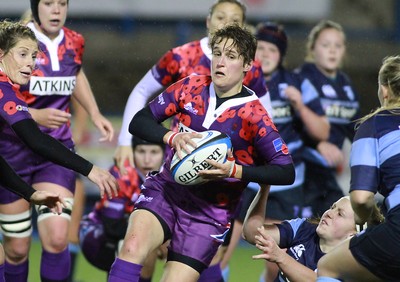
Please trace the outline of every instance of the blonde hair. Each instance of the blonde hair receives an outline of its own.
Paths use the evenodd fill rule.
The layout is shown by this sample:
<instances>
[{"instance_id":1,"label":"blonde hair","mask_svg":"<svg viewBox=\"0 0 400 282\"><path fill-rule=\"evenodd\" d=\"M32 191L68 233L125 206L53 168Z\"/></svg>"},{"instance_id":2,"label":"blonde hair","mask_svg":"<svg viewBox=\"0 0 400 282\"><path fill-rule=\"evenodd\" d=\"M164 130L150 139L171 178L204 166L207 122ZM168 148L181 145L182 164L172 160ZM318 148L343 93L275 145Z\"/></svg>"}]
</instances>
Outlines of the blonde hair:
<instances>
[{"instance_id":1,"label":"blonde hair","mask_svg":"<svg viewBox=\"0 0 400 282\"><path fill-rule=\"evenodd\" d=\"M305 60L309 62L313 62L312 52L315 46L315 44L317 40L322 32L323 31L327 29L334 29L343 34L344 41L346 44L346 37L343 29L341 25L340 24L330 20L321 20L317 25L313 27L309 34L307 38L306 49L306 56Z\"/></svg>"},{"instance_id":2,"label":"blonde hair","mask_svg":"<svg viewBox=\"0 0 400 282\"><path fill-rule=\"evenodd\" d=\"M20 19L20 22L25 25L28 24L28 23L33 21L33 18L32 11L29 9L25 11L22 15Z\"/></svg>"},{"instance_id":3,"label":"blonde hair","mask_svg":"<svg viewBox=\"0 0 400 282\"><path fill-rule=\"evenodd\" d=\"M392 114L396 115L400 115L400 56L390 56L383 59L382 65L379 72L378 79L379 84L388 88L389 94L390 94L386 103L382 105L378 108L369 114L360 119L357 123L357 127L362 123L371 117L378 114L383 111L388 111Z\"/></svg>"}]
</instances>

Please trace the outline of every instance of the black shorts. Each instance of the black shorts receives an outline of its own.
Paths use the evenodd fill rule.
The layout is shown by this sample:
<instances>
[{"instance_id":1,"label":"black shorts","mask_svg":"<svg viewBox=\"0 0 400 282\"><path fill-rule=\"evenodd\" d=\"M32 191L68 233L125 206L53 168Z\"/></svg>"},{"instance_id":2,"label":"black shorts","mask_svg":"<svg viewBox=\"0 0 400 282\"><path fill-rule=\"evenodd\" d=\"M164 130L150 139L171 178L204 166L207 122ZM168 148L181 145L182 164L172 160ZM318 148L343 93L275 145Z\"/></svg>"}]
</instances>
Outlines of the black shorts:
<instances>
[{"instance_id":1,"label":"black shorts","mask_svg":"<svg viewBox=\"0 0 400 282\"><path fill-rule=\"evenodd\" d=\"M298 186L293 188L281 191L273 192L269 194L267 202L266 217L270 219L284 220L296 218L301 216L301 212L304 198L303 193L303 186ZM254 189L246 188L243 193L242 198L241 208L239 213L236 219L242 222L244 221L247 211L250 205L257 193Z\"/></svg>"},{"instance_id":2,"label":"black shorts","mask_svg":"<svg viewBox=\"0 0 400 282\"><path fill-rule=\"evenodd\" d=\"M391 210L387 216L384 223L374 227L368 228L363 232L351 239L349 248L355 259L372 273L385 281L400 281L400 205Z\"/></svg>"}]
</instances>

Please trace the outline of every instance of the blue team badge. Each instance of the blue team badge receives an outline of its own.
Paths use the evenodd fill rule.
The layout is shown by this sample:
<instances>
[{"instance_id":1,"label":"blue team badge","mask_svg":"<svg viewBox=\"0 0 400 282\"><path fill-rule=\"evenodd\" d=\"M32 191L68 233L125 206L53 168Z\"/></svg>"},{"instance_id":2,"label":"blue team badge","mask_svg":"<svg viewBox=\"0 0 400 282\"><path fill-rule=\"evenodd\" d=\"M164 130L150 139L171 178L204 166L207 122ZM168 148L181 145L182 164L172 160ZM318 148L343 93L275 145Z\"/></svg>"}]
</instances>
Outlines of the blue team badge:
<instances>
[{"instance_id":1,"label":"blue team badge","mask_svg":"<svg viewBox=\"0 0 400 282\"><path fill-rule=\"evenodd\" d=\"M276 138L278 139L273 140L273 144L276 152L278 152L282 150L283 142L281 138Z\"/></svg>"}]
</instances>

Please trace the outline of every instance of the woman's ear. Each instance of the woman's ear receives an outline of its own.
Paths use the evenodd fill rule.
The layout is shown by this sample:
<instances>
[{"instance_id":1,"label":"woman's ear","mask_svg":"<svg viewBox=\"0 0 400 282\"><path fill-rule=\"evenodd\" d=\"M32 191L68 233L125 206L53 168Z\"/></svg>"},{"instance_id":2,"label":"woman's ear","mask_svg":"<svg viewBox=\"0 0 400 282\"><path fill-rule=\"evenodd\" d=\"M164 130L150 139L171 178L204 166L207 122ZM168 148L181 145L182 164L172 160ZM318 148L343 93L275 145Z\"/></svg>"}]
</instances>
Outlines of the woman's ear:
<instances>
[{"instance_id":1,"label":"woman's ear","mask_svg":"<svg viewBox=\"0 0 400 282\"><path fill-rule=\"evenodd\" d=\"M250 62L244 65L244 72L248 72L252 67L253 63L253 61Z\"/></svg>"},{"instance_id":2,"label":"woman's ear","mask_svg":"<svg viewBox=\"0 0 400 282\"><path fill-rule=\"evenodd\" d=\"M381 84L382 92L382 98L385 99L383 100L388 99L389 95L389 90L388 86L382 85Z\"/></svg>"}]
</instances>

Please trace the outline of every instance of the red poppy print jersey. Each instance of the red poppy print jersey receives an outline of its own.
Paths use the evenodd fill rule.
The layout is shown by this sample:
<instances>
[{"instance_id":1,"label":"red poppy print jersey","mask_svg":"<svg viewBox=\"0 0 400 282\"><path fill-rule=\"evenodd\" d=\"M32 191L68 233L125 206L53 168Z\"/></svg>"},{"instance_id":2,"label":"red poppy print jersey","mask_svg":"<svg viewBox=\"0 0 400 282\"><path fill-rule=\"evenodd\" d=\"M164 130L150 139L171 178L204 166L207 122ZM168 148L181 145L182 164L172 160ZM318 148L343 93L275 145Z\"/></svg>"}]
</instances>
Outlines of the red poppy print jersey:
<instances>
[{"instance_id":1,"label":"red poppy print jersey","mask_svg":"<svg viewBox=\"0 0 400 282\"><path fill-rule=\"evenodd\" d=\"M238 164L245 166L261 166L266 164L281 165L291 164L292 160L285 143L282 139L265 109L254 92L244 86L242 91L247 95L237 95L228 99L217 107L217 98L212 81L210 76L198 75L192 75L170 86L149 104L151 110L157 121L161 122L174 115L179 115L179 130L201 132L207 130L214 130L226 133L231 139L234 150L233 154ZM209 193L214 196L206 195L207 199L213 198L219 205L224 201L237 201L241 193L248 183L238 179L229 178L221 181L212 181L202 185L201 189L192 189L196 193ZM155 181L165 181L174 186L179 185L173 179L169 169L174 150L168 155L160 176L153 177Z\"/></svg>"},{"instance_id":2,"label":"red poppy print jersey","mask_svg":"<svg viewBox=\"0 0 400 282\"><path fill-rule=\"evenodd\" d=\"M153 66L151 70L154 77L160 84L166 87L192 74L207 75L211 75L211 50L209 44L208 36L202 39L197 41L193 41L178 47L173 48L163 55L156 65ZM247 73L243 80L243 84L254 91L257 95L259 97L266 95L267 91L264 80L261 67L258 62L254 62L252 68Z\"/></svg>"},{"instance_id":3,"label":"red poppy print jersey","mask_svg":"<svg viewBox=\"0 0 400 282\"><path fill-rule=\"evenodd\" d=\"M53 41L34 27L33 23L27 24L34 32L39 41L39 48L41 51L38 55L36 61L36 68L28 85L21 87L22 93L25 97L26 101L30 107L38 109L49 108L54 108L68 112L70 111L70 100L76 84L76 77L81 68L84 49L84 38L78 33L69 29L64 27L60 31L60 33ZM70 124L68 122L57 129L52 129L40 127L42 131L63 142L72 144L70 128Z\"/></svg>"},{"instance_id":4,"label":"red poppy print jersey","mask_svg":"<svg viewBox=\"0 0 400 282\"><path fill-rule=\"evenodd\" d=\"M15 133L11 126L19 121L32 118L28 110L28 106L20 92L20 86L12 83L5 73L0 72L0 116L1 114L0 125L1 129L0 136L0 155L4 157L8 161L15 159L19 159L17 152L28 149L26 146Z\"/></svg>"}]
</instances>

